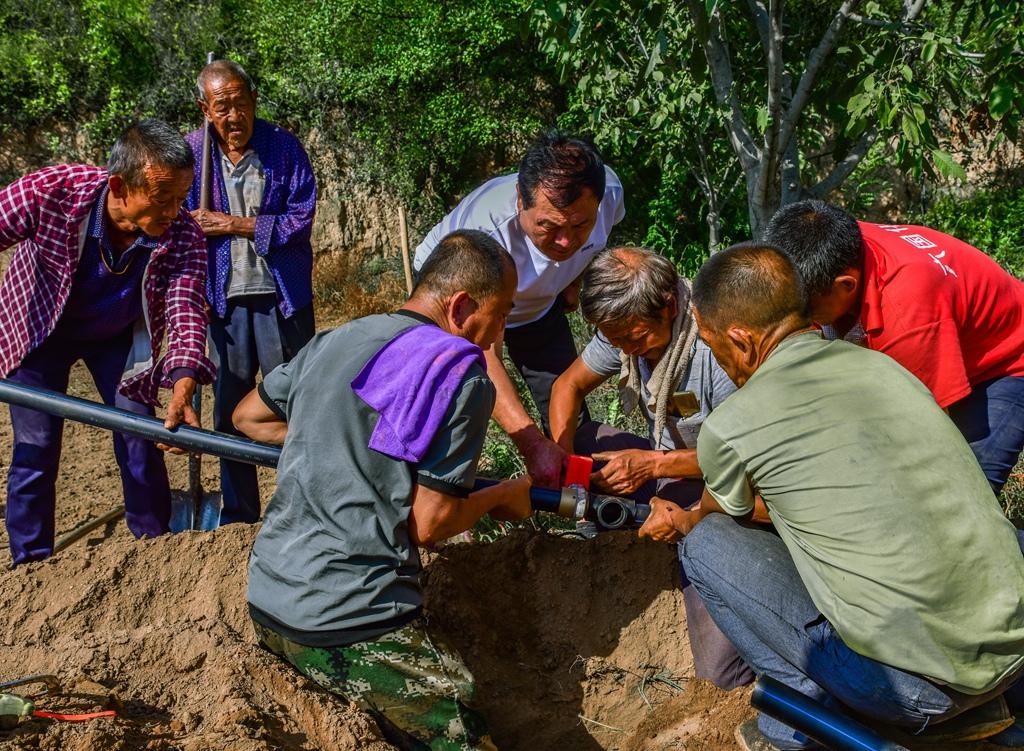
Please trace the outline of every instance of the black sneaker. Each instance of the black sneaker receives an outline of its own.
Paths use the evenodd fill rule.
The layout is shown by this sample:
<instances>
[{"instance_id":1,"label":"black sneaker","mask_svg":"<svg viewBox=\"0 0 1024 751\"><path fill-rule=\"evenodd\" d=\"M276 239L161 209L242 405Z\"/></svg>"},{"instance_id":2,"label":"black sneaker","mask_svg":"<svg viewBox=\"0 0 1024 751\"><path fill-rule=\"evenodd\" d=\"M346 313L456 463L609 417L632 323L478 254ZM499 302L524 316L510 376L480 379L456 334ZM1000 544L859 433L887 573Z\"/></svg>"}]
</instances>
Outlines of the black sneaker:
<instances>
[{"instance_id":1,"label":"black sneaker","mask_svg":"<svg viewBox=\"0 0 1024 751\"><path fill-rule=\"evenodd\" d=\"M778 747L774 746L761 732L758 727L757 718L752 718L740 724L736 729L734 734L739 747L743 751L779 751Z\"/></svg>"},{"instance_id":2,"label":"black sneaker","mask_svg":"<svg viewBox=\"0 0 1024 751\"><path fill-rule=\"evenodd\" d=\"M922 739L927 739L933 743L943 743L977 741L983 740L1000 733L1014 725L1014 717L1010 712L1003 696L998 697L972 708L948 720L929 726L915 737Z\"/></svg>"}]
</instances>

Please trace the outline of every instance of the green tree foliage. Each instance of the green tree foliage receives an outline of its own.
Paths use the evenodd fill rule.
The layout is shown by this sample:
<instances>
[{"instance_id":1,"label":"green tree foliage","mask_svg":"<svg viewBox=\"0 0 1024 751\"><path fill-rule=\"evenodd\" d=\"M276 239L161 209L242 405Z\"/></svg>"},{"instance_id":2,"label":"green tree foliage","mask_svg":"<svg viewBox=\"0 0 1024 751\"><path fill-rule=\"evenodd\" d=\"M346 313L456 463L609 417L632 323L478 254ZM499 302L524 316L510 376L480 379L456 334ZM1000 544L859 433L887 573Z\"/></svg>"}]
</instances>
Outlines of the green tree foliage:
<instances>
[{"instance_id":1,"label":"green tree foliage","mask_svg":"<svg viewBox=\"0 0 1024 751\"><path fill-rule=\"evenodd\" d=\"M283 120L299 131L318 126L328 137L320 142L337 146L351 159L353 146L366 176L383 180L409 200L417 200L425 191L448 199L472 181L515 160L519 147L533 131L552 118L560 93L546 82L554 77L528 35L528 0L505 2L494 0L412 0L399 4L377 0L0 0L0 94L6 106L0 114L0 126L20 128L75 121L85 125L95 158L101 158L113 136L131 120L145 116L163 117L188 130L199 125L193 82L208 49L241 62L258 82L261 115Z\"/></svg>"},{"instance_id":2,"label":"green tree foliage","mask_svg":"<svg viewBox=\"0 0 1024 751\"><path fill-rule=\"evenodd\" d=\"M845 182L876 143L885 149L890 163L915 175L961 179L964 172L946 150L948 122L989 106L994 126L1016 133L1017 90L1021 75L1022 4L975 0L944 3L919 0L823 3L806 0L749 0L740 3L715 0L597 0L587 3L538 0L534 20L543 41L541 49L560 69L563 81L574 88L573 101L584 112L603 145L644 155L673 184L685 173L699 189L712 249L724 239L722 217L736 211L732 201L744 201L749 230L757 236L779 206L809 196L826 197ZM672 243L672 229L660 230Z\"/></svg>"},{"instance_id":3,"label":"green tree foliage","mask_svg":"<svg viewBox=\"0 0 1024 751\"><path fill-rule=\"evenodd\" d=\"M1024 187L980 191L967 199L946 195L913 221L938 229L961 239L987 253L1005 268L1020 279L1024 279L1024 244L1022 244L1021 229L1024 225Z\"/></svg>"},{"instance_id":4,"label":"green tree foliage","mask_svg":"<svg viewBox=\"0 0 1024 751\"><path fill-rule=\"evenodd\" d=\"M175 121L195 121L189 77L194 77L197 61L203 61L201 49L216 38L221 19L215 4L201 0L0 0L0 95L5 103L0 119L4 127L23 128L79 120L100 154L113 135L134 118L152 114Z\"/></svg>"},{"instance_id":5,"label":"green tree foliage","mask_svg":"<svg viewBox=\"0 0 1024 751\"><path fill-rule=\"evenodd\" d=\"M402 3L372 0L250 0L241 14L241 25L251 30L254 56L260 60L264 90L279 110L331 127L349 129L383 161L382 170L409 195L417 194L426 182L446 196L457 189L451 179L474 172L483 177L479 157L487 154L503 165L511 157L501 151L510 145L513 150L551 114L552 92L544 83L550 70L525 42L528 1L504 2L497 0L412 0Z\"/></svg>"}]
</instances>

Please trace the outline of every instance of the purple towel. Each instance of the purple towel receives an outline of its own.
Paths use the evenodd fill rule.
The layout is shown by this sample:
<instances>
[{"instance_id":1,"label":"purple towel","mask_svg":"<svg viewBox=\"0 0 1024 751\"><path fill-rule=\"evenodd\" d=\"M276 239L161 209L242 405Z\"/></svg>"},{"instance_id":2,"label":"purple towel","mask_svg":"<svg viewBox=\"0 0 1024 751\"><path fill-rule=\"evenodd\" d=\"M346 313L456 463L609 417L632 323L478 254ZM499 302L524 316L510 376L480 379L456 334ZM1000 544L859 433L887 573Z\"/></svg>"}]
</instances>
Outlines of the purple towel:
<instances>
[{"instance_id":1,"label":"purple towel","mask_svg":"<svg viewBox=\"0 0 1024 751\"><path fill-rule=\"evenodd\" d=\"M448 333L433 325L417 325L402 331L369 359L351 384L354 393L380 414L368 447L399 460L418 462L424 457L466 373L475 361L486 367L481 348L465 339Z\"/></svg>"}]
</instances>

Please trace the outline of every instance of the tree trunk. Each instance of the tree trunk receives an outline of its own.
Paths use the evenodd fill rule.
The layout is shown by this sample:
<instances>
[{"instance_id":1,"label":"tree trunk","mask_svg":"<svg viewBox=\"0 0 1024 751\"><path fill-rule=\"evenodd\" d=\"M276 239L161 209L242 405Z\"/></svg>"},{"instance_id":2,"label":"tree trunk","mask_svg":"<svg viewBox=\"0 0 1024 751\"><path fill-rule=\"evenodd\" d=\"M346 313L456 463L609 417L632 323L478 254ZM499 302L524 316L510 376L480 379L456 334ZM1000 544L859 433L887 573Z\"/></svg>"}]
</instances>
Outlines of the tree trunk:
<instances>
[{"instance_id":1,"label":"tree trunk","mask_svg":"<svg viewBox=\"0 0 1024 751\"><path fill-rule=\"evenodd\" d=\"M748 201L748 211L752 238L759 240L763 238L768 223L777 208L777 199L773 199L776 191L770 191L768 196L759 196L757 192L759 169L747 171L746 178Z\"/></svg>"},{"instance_id":2,"label":"tree trunk","mask_svg":"<svg viewBox=\"0 0 1024 751\"><path fill-rule=\"evenodd\" d=\"M709 251L711 255L721 249L721 219L720 215L717 211L709 209L706 218L709 230Z\"/></svg>"}]
</instances>

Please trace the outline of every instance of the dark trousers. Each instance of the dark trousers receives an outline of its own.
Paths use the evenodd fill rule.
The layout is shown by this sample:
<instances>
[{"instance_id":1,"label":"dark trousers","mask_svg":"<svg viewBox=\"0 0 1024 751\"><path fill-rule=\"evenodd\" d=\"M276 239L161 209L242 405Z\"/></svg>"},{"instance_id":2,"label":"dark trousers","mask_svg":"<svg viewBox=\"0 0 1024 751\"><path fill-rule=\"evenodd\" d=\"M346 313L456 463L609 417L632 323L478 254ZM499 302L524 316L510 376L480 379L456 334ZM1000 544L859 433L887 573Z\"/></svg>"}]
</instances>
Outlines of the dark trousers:
<instances>
[{"instance_id":1,"label":"dark trousers","mask_svg":"<svg viewBox=\"0 0 1024 751\"><path fill-rule=\"evenodd\" d=\"M521 375L526 383L539 413L544 433L550 435L549 417L548 413L551 389L554 382L576 359L577 353L571 329L559 297L548 312L539 320L522 326L506 329L504 339L509 358ZM584 402L580 421L589 420L589 413Z\"/></svg>"},{"instance_id":2,"label":"dark trousers","mask_svg":"<svg viewBox=\"0 0 1024 751\"><path fill-rule=\"evenodd\" d=\"M723 690L728 690L751 683L755 674L739 655L731 643L714 622L698 592L691 584L680 558L680 569L688 633L696 677L710 681ZM590 455L597 452L633 449L651 450L650 441L634 434L598 422L588 422L577 430L573 449L579 454ZM676 503L685 508L698 502L702 494L704 482L694 479L666 480L650 480L631 495L632 499L646 504L656 495Z\"/></svg>"},{"instance_id":3,"label":"dark trousers","mask_svg":"<svg viewBox=\"0 0 1024 751\"><path fill-rule=\"evenodd\" d=\"M282 363L289 361L316 333L312 304L286 318L279 312L275 295L260 295L229 299L225 317L212 316L210 322L210 336L218 368L214 388L214 430L239 435L232 422L232 413L239 403L255 386L257 371L265 375ZM222 460L220 464L223 501L221 524L238 522L255 523L260 519L261 507L256 469L253 465Z\"/></svg>"},{"instance_id":4,"label":"dark trousers","mask_svg":"<svg viewBox=\"0 0 1024 751\"><path fill-rule=\"evenodd\" d=\"M1024 450L1024 377L1007 376L976 385L968 396L949 406L949 415L969 442L993 489L998 495Z\"/></svg>"},{"instance_id":5,"label":"dark trousers","mask_svg":"<svg viewBox=\"0 0 1024 751\"><path fill-rule=\"evenodd\" d=\"M8 476L6 523L14 566L51 556L54 542L56 499L55 489L62 443L63 420L35 410L12 406L10 410L14 439L13 454ZM86 364L104 403L139 414L153 415L153 408L127 398L115 390L122 377L131 343L131 331L101 342L79 342L53 335L31 352L9 377L14 382L66 393L71 366L80 359ZM163 455L150 441L114 433L113 442L124 494L127 525L136 537L156 536L167 532L170 513L170 490Z\"/></svg>"}]
</instances>

